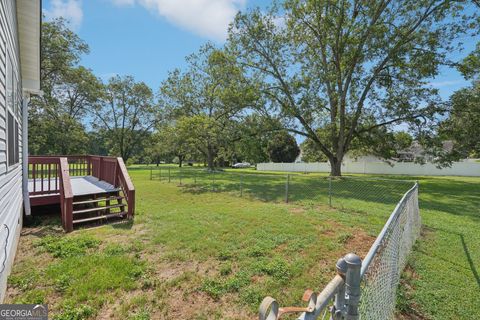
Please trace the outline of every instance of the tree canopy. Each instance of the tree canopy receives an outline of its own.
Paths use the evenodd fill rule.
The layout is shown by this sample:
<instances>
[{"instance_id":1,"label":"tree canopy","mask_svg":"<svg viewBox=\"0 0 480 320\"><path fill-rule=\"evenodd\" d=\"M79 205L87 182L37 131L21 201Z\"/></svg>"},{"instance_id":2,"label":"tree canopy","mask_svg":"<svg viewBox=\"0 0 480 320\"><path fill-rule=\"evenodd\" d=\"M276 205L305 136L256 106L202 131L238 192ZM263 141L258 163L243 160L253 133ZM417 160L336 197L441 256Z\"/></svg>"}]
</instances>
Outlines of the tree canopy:
<instances>
[{"instance_id":1,"label":"tree canopy","mask_svg":"<svg viewBox=\"0 0 480 320\"><path fill-rule=\"evenodd\" d=\"M184 138L195 139L194 147L206 158L209 169L213 169L215 158L223 146L227 145L239 133L235 131L235 126L245 114L244 110L254 104L256 97L254 88L246 79L242 69L235 63L235 59L224 51L217 48L210 43L201 48L198 52L187 57L188 66L186 71L176 70L170 73L168 79L164 81L160 89L160 100L170 118L174 121L180 117L190 136Z\"/></svg>"},{"instance_id":2,"label":"tree canopy","mask_svg":"<svg viewBox=\"0 0 480 320\"><path fill-rule=\"evenodd\" d=\"M428 86L426 80L438 74L440 66L448 63L447 54L457 38L469 30L471 17L463 13L463 4L454 1L416 0L389 1L381 0L368 1L298 0L287 0L281 10L275 7L266 13L258 9L238 15L230 31L229 48L238 58L238 63L263 83L262 91L269 100L270 115L281 119L286 130L311 139L330 161L333 175L341 174L341 162L346 152L351 149L355 139L361 140L380 127L388 129L394 124L406 122L412 125L422 125L435 118L440 102L436 90Z\"/></svg>"},{"instance_id":3,"label":"tree canopy","mask_svg":"<svg viewBox=\"0 0 480 320\"><path fill-rule=\"evenodd\" d=\"M300 153L300 150L294 137L289 134L285 131L281 131L274 134L272 138L269 142L267 148L268 153L271 161L276 162L287 163L294 162Z\"/></svg>"},{"instance_id":4,"label":"tree canopy","mask_svg":"<svg viewBox=\"0 0 480 320\"><path fill-rule=\"evenodd\" d=\"M131 161L169 161L173 159L203 161L213 170L215 166L238 161L260 162L268 160L286 162L294 161L299 151L296 139L302 140L303 159L309 161L330 161L332 175L341 175L341 163L346 153L357 155L368 153L386 159L395 158L399 150L406 149L414 139L422 142L442 165L469 156L478 156L479 101L480 45L462 61L452 61L450 52L462 46L462 36L479 33L477 11L465 9L472 3L449 0L375 0L369 1L347 0L285 0L266 10L257 8L238 14L230 27L227 42L221 46L208 43L186 58L185 68L172 70L155 95L148 85L129 76L115 76L105 83L80 64L82 56L89 53L88 45L66 26L62 18L42 23L42 97L33 97L29 110L30 150L32 154L56 154L95 153L117 155ZM447 101L442 101L437 90L429 84L443 66L456 67L472 85L458 91ZM453 149L447 153L442 146L445 140L453 141ZM400 123L408 132L398 132Z\"/></svg>"}]
</instances>

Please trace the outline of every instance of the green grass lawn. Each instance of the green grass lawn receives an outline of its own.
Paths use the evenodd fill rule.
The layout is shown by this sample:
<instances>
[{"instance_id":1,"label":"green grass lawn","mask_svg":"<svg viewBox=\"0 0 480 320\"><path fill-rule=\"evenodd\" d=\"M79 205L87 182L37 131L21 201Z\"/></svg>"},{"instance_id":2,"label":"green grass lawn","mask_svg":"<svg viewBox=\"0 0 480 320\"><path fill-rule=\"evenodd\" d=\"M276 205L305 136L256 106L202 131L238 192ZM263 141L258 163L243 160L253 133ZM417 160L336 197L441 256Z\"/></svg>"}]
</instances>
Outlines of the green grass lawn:
<instances>
[{"instance_id":1,"label":"green grass lawn","mask_svg":"<svg viewBox=\"0 0 480 320\"><path fill-rule=\"evenodd\" d=\"M255 319L259 302L266 295L273 295L284 305L298 305L305 288L321 289L335 273L335 261L350 250L364 256L402 194L412 185L411 178L397 178L391 181L355 177L350 183L332 180L332 208L328 206L328 182L323 175L294 174L289 177L289 204L285 203L285 173L266 173L260 178L252 175L252 169L220 172L214 178L202 170L182 172L182 187L179 187L179 172L171 172L171 182L150 179L150 171L140 167L130 170L137 192L137 210L134 222L80 230L64 235L57 217L37 217L24 229L8 289L6 302L47 303L55 319L113 318L118 319ZM477 267L480 263L479 201L480 179L466 178L420 178L420 204L425 231L412 259L413 272L405 273L399 308L405 318L418 313L425 318L444 319L469 319L480 314L480 294Z\"/></svg>"}]
</instances>

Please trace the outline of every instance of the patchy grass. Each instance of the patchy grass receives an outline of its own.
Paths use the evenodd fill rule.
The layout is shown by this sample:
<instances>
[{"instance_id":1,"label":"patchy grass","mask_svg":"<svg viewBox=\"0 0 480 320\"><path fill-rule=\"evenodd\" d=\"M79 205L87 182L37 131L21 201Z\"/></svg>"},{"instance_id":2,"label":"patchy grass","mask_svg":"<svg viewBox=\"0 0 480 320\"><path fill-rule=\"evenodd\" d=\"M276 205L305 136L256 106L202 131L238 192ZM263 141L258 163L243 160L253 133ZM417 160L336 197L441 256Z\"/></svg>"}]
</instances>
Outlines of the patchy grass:
<instances>
[{"instance_id":1,"label":"patchy grass","mask_svg":"<svg viewBox=\"0 0 480 320\"><path fill-rule=\"evenodd\" d=\"M420 206L424 227L422 240L417 243L413 254L410 258L410 264L402 279L402 287L399 294L401 307L399 316L409 319L480 319L480 234L479 230L480 222L480 179L463 177L433 177L420 179Z\"/></svg>"},{"instance_id":2,"label":"patchy grass","mask_svg":"<svg viewBox=\"0 0 480 320\"><path fill-rule=\"evenodd\" d=\"M137 210L134 223L116 224L76 231L65 235L59 229L58 218L38 217L34 225L24 228L13 272L10 276L6 302L47 302L55 319L171 319L175 318L198 319L255 319L259 302L266 294L276 297L282 305L299 305L304 290L308 288L318 289L325 285L335 273L335 261L350 250L365 255L394 206L411 182L394 181L390 182L360 179L348 185L340 181L334 182L332 204L339 209L328 207L328 190L322 175L291 175L290 204L284 204L285 174L268 174L259 180L247 175L250 170L219 173L215 178L215 193L211 193L210 176L206 176L204 187L191 184L198 177L182 175L182 188L178 187L179 181L171 178L171 182L150 180L150 171L138 168L130 172L137 190ZM446 319L458 314L451 311L452 306L464 307L467 296L460 286L448 288L457 296L447 302L431 294L435 289L434 273L440 270L439 276L448 278L450 272L438 256L445 255L462 266L456 280L470 281L466 288L474 292L471 269L461 253L449 252L455 242L447 246L449 238L438 247L438 230L430 230L418 248L412 266L412 277L403 277L404 297L399 303L402 316L408 317L413 308L423 315L436 317L445 304ZM424 221L429 227L438 222L437 216L441 214L452 229L465 222L463 232L473 266L478 265L478 236L469 220L478 223L478 198L470 194L479 191L480 179L461 179L434 178L421 180L421 203ZM467 302L467 313L478 314L478 306ZM242 199L238 187L240 171L245 175L242 179ZM449 189L462 185L456 197ZM423 266L431 260L434 268ZM423 254L424 246L428 246L429 254ZM470 209L469 218L464 218Z\"/></svg>"}]
</instances>

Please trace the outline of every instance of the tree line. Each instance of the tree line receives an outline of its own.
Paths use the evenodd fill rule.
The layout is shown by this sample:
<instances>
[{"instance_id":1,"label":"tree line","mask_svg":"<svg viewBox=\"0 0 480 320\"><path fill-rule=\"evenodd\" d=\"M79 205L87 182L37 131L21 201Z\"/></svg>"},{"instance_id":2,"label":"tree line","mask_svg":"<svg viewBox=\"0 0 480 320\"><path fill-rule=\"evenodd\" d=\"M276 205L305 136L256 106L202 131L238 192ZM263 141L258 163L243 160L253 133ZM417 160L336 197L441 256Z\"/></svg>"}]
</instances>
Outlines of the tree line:
<instances>
[{"instance_id":1,"label":"tree line","mask_svg":"<svg viewBox=\"0 0 480 320\"><path fill-rule=\"evenodd\" d=\"M230 27L227 42L221 46L208 43L186 58L187 67L171 71L155 93L151 88L129 76L116 76L104 83L79 64L81 56L89 53L88 45L67 28L63 20L44 22L42 32L42 97L32 100L29 115L30 151L35 154L58 154L89 153L118 155L131 162L157 163L176 160L180 165L187 161L204 162L210 169L239 161L260 162L264 161L293 162L301 152L295 138L302 138L301 150L305 160L329 160L332 175L341 175L341 163L346 153L373 154L388 159L395 157L396 151L406 148L414 139L423 144L441 166L462 158L480 155L478 128L480 123L478 74L480 63L480 46L462 61L451 61L449 52L462 45L459 41L466 36L478 35L478 14L474 3L430 0L375 1L287 0L266 10L255 9L239 13ZM457 92L447 101L443 101L428 81L438 75L442 66L455 66L473 85ZM453 140L453 150L445 151L441 146L445 140ZM408 133L397 130L400 124L408 128Z\"/></svg>"}]
</instances>

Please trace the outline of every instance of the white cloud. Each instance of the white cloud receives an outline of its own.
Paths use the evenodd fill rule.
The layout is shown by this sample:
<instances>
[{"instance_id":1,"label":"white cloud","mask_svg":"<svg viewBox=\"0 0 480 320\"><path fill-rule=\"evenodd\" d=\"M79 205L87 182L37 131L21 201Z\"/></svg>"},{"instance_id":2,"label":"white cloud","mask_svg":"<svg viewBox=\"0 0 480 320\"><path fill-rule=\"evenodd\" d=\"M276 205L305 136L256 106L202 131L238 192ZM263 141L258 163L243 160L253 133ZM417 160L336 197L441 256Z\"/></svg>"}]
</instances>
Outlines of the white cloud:
<instances>
[{"instance_id":1,"label":"white cloud","mask_svg":"<svg viewBox=\"0 0 480 320\"><path fill-rule=\"evenodd\" d=\"M130 4L134 1L149 10L165 18L170 22L185 29L210 39L220 41L224 41L227 36L228 24L232 22L237 12L245 7L247 0L151 0L110 0L115 4L119 5L126 4Z\"/></svg>"},{"instance_id":2,"label":"white cloud","mask_svg":"<svg viewBox=\"0 0 480 320\"><path fill-rule=\"evenodd\" d=\"M83 15L82 4L81 0L50 0L50 9L45 9L44 13L47 19L50 20L56 18L62 17L69 22L71 28L77 31L81 24L83 19Z\"/></svg>"}]
</instances>

